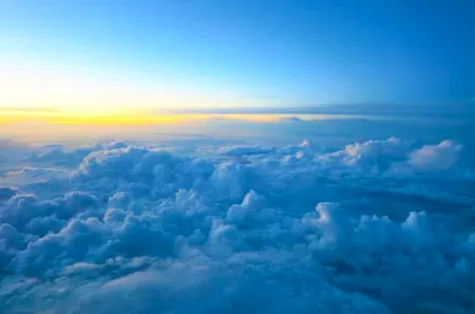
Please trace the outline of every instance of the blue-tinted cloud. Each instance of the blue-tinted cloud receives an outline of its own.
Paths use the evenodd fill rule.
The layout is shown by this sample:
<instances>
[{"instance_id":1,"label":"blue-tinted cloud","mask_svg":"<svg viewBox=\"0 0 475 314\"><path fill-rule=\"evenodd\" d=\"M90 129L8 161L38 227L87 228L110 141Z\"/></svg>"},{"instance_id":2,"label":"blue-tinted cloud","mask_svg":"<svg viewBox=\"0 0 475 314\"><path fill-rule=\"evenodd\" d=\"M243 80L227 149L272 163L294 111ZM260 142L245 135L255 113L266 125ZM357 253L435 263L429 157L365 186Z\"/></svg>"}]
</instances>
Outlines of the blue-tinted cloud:
<instances>
[{"instance_id":1,"label":"blue-tinted cloud","mask_svg":"<svg viewBox=\"0 0 475 314\"><path fill-rule=\"evenodd\" d=\"M47 312L52 313L243 313L412 313L431 312L472 313L475 307L475 236L468 221L473 217L474 194L462 197L456 193L463 187L469 189L474 182L458 159L464 147L451 141L423 145L395 138L350 144L340 150L320 152L307 141L295 146L273 147L248 146L224 147L217 154L203 157L185 156L151 147L132 147L124 145L98 145L85 155L83 150L41 155L43 164L56 164L68 154L72 160L80 159L67 176L44 182L41 188L55 189L54 193L44 194L39 186L13 188L0 187L0 307L7 313Z\"/></svg>"}]
</instances>

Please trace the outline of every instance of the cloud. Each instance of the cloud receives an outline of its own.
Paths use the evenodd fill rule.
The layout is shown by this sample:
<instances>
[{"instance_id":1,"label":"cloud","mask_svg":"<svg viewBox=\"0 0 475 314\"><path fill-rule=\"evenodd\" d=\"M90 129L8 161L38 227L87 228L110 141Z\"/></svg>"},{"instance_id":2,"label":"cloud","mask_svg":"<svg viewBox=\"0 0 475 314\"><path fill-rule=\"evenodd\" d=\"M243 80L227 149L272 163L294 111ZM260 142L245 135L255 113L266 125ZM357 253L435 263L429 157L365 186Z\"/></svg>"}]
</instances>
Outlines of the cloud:
<instances>
[{"instance_id":1,"label":"cloud","mask_svg":"<svg viewBox=\"0 0 475 314\"><path fill-rule=\"evenodd\" d=\"M419 171L437 171L446 170L453 166L457 162L462 146L458 145L451 141L446 140L436 145L425 145L419 149L410 153L408 164L410 165Z\"/></svg>"},{"instance_id":2,"label":"cloud","mask_svg":"<svg viewBox=\"0 0 475 314\"><path fill-rule=\"evenodd\" d=\"M17 192L17 190L13 188L9 187L1 187L0 185L0 201L7 200L14 196Z\"/></svg>"},{"instance_id":3,"label":"cloud","mask_svg":"<svg viewBox=\"0 0 475 314\"><path fill-rule=\"evenodd\" d=\"M219 149L219 151L222 155L229 156L237 157L245 155L256 155L272 153L275 150L271 148L266 148L258 146L234 146L232 147L223 147Z\"/></svg>"},{"instance_id":4,"label":"cloud","mask_svg":"<svg viewBox=\"0 0 475 314\"><path fill-rule=\"evenodd\" d=\"M31 153L28 159L32 162L47 163L55 165L72 166L76 166L87 156L91 153L95 151L106 149L110 149L123 148L127 146L124 143L116 141L108 143L98 144L89 146L81 147L71 150L66 150L61 146L55 145L51 145L45 149L40 151Z\"/></svg>"},{"instance_id":5,"label":"cloud","mask_svg":"<svg viewBox=\"0 0 475 314\"><path fill-rule=\"evenodd\" d=\"M469 196L457 208L440 193L456 198L461 189L472 187L474 182L460 177L458 159L463 147L450 141L425 145L394 138L350 144L340 150L321 152L306 140L299 145L279 147L242 146L222 148L216 155L202 156L185 155L150 147L132 147L121 144L92 145L89 152L75 151L41 155L46 165L65 161L65 154L84 155L79 162L64 164L66 170L72 168L70 176L46 180L41 186L0 187L0 307L7 313L43 312L48 313L243 313L421 313L425 311L444 311L452 313L472 313L475 308L475 236L469 222L473 214L474 199ZM447 179L458 184L447 185ZM55 190L44 194L43 189Z\"/></svg>"},{"instance_id":6,"label":"cloud","mask_svg":"<svg viewBox=\"0 0 475 314\"><path fill-rule=\"evenodd\" d=\"M285 117L280 119L280 122L299 123L304 122L304 120L300 118L295 116L290 116L292 117Z\"/></svg>"}]
</instances>

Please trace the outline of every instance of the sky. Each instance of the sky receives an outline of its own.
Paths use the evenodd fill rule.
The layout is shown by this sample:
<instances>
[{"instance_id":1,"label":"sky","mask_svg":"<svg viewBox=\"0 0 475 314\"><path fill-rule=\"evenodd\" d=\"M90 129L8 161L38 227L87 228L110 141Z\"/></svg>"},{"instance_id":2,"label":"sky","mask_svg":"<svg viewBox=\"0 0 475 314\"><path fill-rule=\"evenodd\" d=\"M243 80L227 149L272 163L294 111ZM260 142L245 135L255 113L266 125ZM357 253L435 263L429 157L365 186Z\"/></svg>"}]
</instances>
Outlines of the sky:
<instances>
[{"instance_id":1,"label":"sky","mask_svg":"<svg viewBox=\"0 0 475 314\"><path fill-rule=\"evenodd\" d=\"M130 112L172 108L232 108L313 106L324 104L392 102L414 104L468 100L475 98L475 4L471 1L306 1L232 0L224 2L215 0L191 1L88 1L3 0L0 20L0 110L13 114L47 115L54 111L69 112L75 115L108 112Z\"/></svg>"}]
</instances>

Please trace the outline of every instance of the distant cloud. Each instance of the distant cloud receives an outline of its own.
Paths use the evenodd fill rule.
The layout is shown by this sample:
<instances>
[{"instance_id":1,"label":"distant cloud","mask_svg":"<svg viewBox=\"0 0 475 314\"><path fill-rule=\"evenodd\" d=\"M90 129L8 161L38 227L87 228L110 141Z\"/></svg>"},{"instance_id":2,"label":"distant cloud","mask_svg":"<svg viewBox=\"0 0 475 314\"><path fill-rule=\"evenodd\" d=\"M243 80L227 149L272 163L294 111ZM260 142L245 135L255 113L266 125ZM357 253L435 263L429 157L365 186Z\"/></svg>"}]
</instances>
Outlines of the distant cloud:
<instances>
[{"instance_id":1,"label":"distant cloud","mask_svg":"<svg viewBox=\"0 0 475 314\"><path fill-rule=\"evenodd\" d=\"M285 117L280 119L281 122L294 122L296 123L303 122L305 121L300 118L296 117Z\"/></svg>"}]
</instances>

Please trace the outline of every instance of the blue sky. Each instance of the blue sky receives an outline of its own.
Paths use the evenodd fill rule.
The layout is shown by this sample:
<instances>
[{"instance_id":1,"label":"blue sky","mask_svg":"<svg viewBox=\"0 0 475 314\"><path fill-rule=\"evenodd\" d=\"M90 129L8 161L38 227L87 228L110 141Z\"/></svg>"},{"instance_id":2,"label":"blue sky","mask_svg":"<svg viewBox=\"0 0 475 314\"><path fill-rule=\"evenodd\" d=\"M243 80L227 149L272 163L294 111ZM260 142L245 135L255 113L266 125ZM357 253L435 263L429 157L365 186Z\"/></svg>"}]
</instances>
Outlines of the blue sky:
<instances>
[{"instance_id":1,"label":"blue sky","mask_svg":"<svg viewBox=\"0 0 475 314\"><path fill-rule=\"evenodd\" d=\"M207 0L203 1L5 1L0 14L0 66L3 70L3 81L11 84L1 90L3 97L0 106L68 105L79 106L78 96L85 95L84 105L94 107L101 101L103 106L196 106L201 107L296 106L320 104L369 102L421 103L470 99L475 96L475 4L470 1L339 1L224 1ZM7 77L14 75L14 83Z\"/></svg>"}]
</instances>

